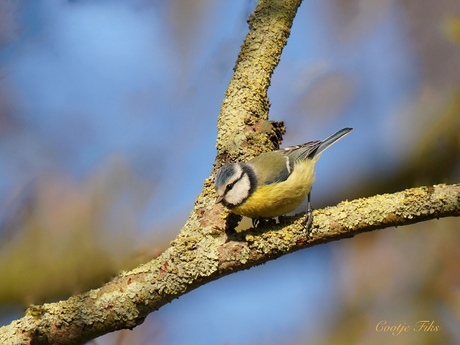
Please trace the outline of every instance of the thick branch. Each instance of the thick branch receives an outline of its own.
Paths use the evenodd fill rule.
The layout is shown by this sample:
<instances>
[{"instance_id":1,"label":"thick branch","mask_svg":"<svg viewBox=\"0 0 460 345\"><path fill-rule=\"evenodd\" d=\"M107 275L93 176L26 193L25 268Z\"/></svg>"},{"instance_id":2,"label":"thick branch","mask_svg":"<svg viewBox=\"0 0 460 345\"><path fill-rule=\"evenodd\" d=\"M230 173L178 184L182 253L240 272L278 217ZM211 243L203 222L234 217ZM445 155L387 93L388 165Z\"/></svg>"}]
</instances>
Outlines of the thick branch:
<instances>
[{"instance_id":1,"label":"thick branch","mask_svg":"<svg viewBox=\"0 0 460 345\"><path fill-rule=\"evenodd\" d=\"M123 273L105 286L60 302L30 307L24 317L0 329L0 344L78 344L102 334L124 328L132 328L141 323L148 314L174 299L208 282L228 274L239 271L309 246L353 236L359 233L387 227L404 225L449 216L460 216L460 184L414 188L401 192L342 202L336 206L314 211L313 238L308 238L303 228L303 216L283 217L280 225L268 224L264 227L238 234L233 231L213 231L205 222L187 236L181 234L162 255L156 259L129 272Z\"/></svg>"},{"instance_id":2,"label":"thick branch","mask_svg":"<svg viewBox=\"0 0 460 345\"><path fill-rule=\"evenodd\" d=\"M284 129L267 121L268 117L269 104L267 93L272 74L280 59L282 51L287 42L296 12L302 0L261 0L249 20L250 30L241 48L234 70L234 74L226 92L226 96L222 104L218 124L217 146L219 161L228 161L237 158L242 160L268 150L273 150L280 143L280 136Z\"/></svg>"}]
</instances>

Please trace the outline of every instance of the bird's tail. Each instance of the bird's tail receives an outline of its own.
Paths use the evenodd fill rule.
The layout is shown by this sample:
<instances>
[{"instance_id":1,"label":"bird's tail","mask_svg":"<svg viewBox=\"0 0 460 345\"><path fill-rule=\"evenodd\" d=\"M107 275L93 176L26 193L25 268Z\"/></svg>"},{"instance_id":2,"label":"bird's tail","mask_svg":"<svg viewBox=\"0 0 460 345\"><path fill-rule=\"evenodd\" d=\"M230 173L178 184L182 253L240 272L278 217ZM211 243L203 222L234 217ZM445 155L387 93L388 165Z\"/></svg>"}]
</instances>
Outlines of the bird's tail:
<instances>
[{"instance_id":1,"label":"bird's tail","mask_svg":"<svg viewBox=\"0 0 460 345\"><path fill-rule=\"evenodd\" d=\"M314 154L316 156L318 156L325 150L340 139L349 133L352 129L353 128L344 128L334 134L321 141L321 143Z\"/></svg>"}]
</instances>

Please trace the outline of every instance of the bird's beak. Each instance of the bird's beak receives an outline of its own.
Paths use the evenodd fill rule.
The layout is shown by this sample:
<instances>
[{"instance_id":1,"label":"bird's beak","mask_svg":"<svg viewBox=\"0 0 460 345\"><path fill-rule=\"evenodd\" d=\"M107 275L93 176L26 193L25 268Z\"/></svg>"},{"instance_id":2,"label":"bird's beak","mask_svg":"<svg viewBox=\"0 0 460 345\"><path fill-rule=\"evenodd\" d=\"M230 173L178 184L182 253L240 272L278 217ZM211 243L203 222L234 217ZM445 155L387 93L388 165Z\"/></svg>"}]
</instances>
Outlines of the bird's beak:
<instances>
[{"instance_id":1,"label":"bird's beak","mask_svg":"<svg viewBox=\"0 0 460 345\"><path fill-rule=\"evenodd\" d=\"M221 195L217 197L215 201L215 204L217 204L223 201L224 197L224 195Z\"/></svg>"}]
</instances>

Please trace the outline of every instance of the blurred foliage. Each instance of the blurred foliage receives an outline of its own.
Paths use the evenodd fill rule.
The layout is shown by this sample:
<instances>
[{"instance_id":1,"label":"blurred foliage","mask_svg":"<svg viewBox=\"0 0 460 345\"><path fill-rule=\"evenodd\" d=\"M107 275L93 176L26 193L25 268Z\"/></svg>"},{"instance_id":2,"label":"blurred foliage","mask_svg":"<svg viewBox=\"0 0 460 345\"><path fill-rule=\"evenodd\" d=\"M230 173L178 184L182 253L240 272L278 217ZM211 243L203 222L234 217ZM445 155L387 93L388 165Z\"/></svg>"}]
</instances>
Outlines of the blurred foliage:
<instances>
[{"instance_id":1,"label":"blurred foliage","mask_svg":"<svg viewBox=\"0 0 460 345\"><path fill-rule=\"evenodd\" d=\"M441 183L453 183L458 182L458 175L460 152L459 134L460 130L460 89L446 90L446 96L439 100L433 99L433 95L422 95L420 100L418 100L412 115L413 119L420 118L431 118L432 122L428 123L424 121L414 122L413 127L417 135L413 139L404 161L397 170L392 171L377 179L373 176L368 176L368 180L360 185L353 191L353 195L357 197L397 191L411 187Z\"/></svg>"},{"instance_id":2,"label":"blurred foliage","mask_svg":"<svg viewBox=\"0 0 460 345\"><path fill-rule=\"evenodd\" d=\"M460 268L456 263L460 262L460 251L457 244L460 239L458 231L459 219L448 218L437 221L432 221L390 230L380 231L358 236L348 241L347 246L338 246L334 252L336 274L334 283L341 287L341 304L329 328L332 332L327 335L322 344L367 344L371 343L386 344L456 344L455 334L460 320L460 302L457 288L460 284ZM379 332L375 329L380 321L386 321L389 326L410 325L410 330L394 335L389 332ZM417 322L426 320L440 327L438 331L425 329L416 332Z\"/></svg>"},{"instance_id":3,"label":"blurred foliage","mask_svg":"<svg viewBox=\"0 0 460 345\"><path fill-rule=\"evenodd\" d=\"M0 276L3 282L0 286L0 302L42 303L100 286L103 282L108 280L122 269L129 269L158 255L167 244L166 239L156 238L154 247L138 247L136 240L139 224L135 216L144 205L153 192L152 187L132 172L123 160L118 157L108 162L106 166L84 181L74 181L56 171L40 177L22 193L26 193L18 207L21 211L3 227L4 235L0 247Z\"/></svg>"},{"instance_id":4,"label":"blurred foliage","mask_svg":"<svg viewBox=\"0 0 460 345\"><path fill-rule=\"evenodd\" d=\"M444 20L442 24L442 28L446 37L454 43L460 44L460 18L458 17L449 17Z\"/></svg>"}]
</instances>

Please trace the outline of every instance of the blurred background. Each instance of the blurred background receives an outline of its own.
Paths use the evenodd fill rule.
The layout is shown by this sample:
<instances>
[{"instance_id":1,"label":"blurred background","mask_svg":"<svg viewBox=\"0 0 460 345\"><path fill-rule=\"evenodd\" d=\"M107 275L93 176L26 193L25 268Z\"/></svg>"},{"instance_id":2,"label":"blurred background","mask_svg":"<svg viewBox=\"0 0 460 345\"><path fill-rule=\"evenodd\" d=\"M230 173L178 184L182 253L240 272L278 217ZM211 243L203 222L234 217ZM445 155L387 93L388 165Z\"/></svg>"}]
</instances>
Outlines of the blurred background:
<instances>
[{"instance_id":1,"label":"blurred background","mask_svg":"<svg viewBox=\"0 0 460 345\"><path fill-rule=\"evenodd\" d=\"M248 29L246 22L257 1L205 0L194 1L100 0L5 1L0 1L0 325L22 316L28 304L59 300L102 284L121 271L156 257L180 231L214 162L217 115L240 47ZM430 184L460 182L460 2L448 0L304 0L295 20L292 32L269 90L272 120L283 121L287 127L283 147L323 138L343 127L352 126L355 131L325 153L317 165L317 178L312 195L313 207L319 208L345 200ZM304 250L202 286L152 314L136 330L116 332L97 339L93 344L391 344L460 344L460 221L449 218L375 232ZM378 325L410 325L412 330L397 335L379 331ZM429 321L435 328L414 329L419 321Z\"/></svg>"}]
</instances>

